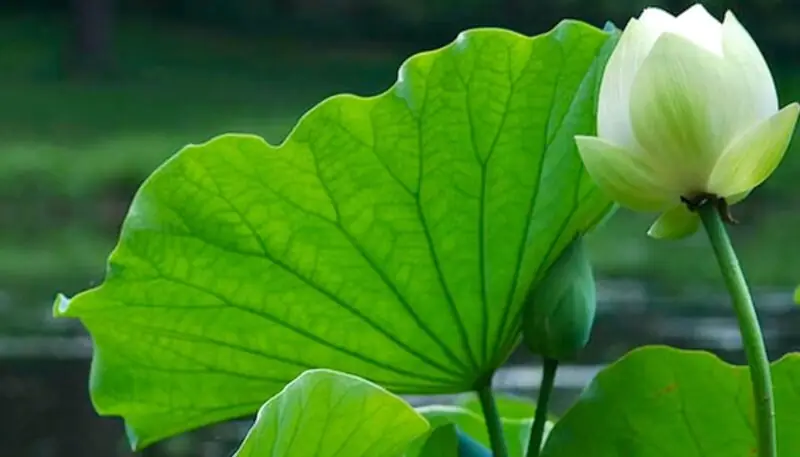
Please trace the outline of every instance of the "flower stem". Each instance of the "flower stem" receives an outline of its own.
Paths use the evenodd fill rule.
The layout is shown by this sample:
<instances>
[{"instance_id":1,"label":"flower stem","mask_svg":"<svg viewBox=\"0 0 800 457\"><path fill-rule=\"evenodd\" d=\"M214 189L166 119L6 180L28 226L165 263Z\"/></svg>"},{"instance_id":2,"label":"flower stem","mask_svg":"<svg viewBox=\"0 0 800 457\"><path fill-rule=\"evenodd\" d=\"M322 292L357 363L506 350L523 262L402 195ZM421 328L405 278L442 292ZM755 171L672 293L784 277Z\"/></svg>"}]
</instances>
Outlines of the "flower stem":
<instances>
[{"instance_id":1,"label":"flower stem","mask_svg":"<svg viewBox=\"0 0 800 457\"><path fill-rule=\"evenodd\" d=\"M554 387L558 361L554 359L545 358L543 362L543 372L538 396L533 424L526 454L527 457L539 457L544 437L544 430L547 420L549 400Z\"/></svg>"},{"instance_id":2,"label":"flower stem","mask_svg":"<svg viewBox=\"0 0 800 457\"><path fill-rule=\"evenodd\" d=\"M739 325L747 362L749 366L755 405L757 427L758 457L776 457L777 453L776 447L775 412L769 360L753 302L744 276L717 207L713 204L704 204L698 210L723 276L727 288L732 300Z\"/></svg>"},{"instance_id":3,"label":"flower stem","mask_svg":"<svg viewBox=\"0 0 800 457\"><path fill-rule=\"evenodd\" d=\"M504 437L502 425L500 416L496 406L492 390L490 385L486 385L477 391L482 408L490 440L493 457L508 457L508 454Z\"/></svg>"}]
</instances>

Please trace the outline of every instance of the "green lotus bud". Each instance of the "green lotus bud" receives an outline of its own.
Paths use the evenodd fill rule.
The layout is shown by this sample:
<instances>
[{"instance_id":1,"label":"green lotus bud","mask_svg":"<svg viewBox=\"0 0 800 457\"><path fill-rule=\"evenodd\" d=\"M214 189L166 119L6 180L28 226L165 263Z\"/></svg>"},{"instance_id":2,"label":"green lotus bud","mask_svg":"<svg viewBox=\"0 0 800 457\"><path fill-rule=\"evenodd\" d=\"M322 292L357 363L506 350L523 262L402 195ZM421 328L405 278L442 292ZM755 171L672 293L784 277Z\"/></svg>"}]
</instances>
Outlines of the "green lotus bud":
<instances>
[{"instance_id":1,"label":"green lotus bud","mask_svg":"<svg viewBox=\"0 0 800 457\"><path fill-rule=\"evenodd\" d=\"M596 305L596 294L594 278L582 238L577 238L565 249L561 255L551 266L544 277L528 296L525 305L522 324L524 344L534 353L546 358L560 361L574 357L588 342L595 315Z\"/></svg>"}]
</instances>

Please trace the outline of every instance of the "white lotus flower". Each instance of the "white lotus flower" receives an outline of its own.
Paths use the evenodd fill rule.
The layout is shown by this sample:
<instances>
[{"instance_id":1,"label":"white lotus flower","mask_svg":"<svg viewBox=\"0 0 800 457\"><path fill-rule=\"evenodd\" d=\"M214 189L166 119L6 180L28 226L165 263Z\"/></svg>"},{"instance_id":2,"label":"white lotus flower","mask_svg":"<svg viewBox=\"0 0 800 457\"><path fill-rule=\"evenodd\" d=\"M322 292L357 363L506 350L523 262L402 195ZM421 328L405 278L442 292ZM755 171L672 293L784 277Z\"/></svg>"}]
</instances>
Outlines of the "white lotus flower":
<instances>
[{"instance_id":1,"label":"white lotus flower","mask_svg":"<svg viewBox=\"0 0 800 457\"><path fill-rule=\"evenodd\" d=\"M756 44L731 12L727 12L721 24L698 3L676 17L656 8L649 8L627 24L607 64L599 93L597 137L578 136L576 141L586 169L601 189L622 205L635 210L663 212L648 233L655 238L677 238L693 233L698 227L699 217L681 202L681 197L691 199L707 193L722 198L729 204L737 203L771 174L782 159L793 133L800 105L792 103L779 111L776 90L770 71Z\"/></svg>"}]
</instances>

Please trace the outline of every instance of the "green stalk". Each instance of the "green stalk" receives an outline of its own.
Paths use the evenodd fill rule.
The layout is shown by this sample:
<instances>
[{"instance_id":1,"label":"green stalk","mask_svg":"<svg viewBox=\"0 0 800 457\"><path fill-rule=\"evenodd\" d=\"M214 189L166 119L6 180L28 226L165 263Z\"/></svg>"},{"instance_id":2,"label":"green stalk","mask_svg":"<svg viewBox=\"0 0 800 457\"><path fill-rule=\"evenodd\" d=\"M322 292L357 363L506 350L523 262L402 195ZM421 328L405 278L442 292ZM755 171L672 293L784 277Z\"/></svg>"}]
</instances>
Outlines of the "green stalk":
<instances>
[{"instance_id":1,"label":"green stalk","mask_svg":"<svg viewBox=\"0 0 800 457\"><path fill-rule=\"evenodd\" d=\"M758 457L777 457L775 423L775 413L769 359L753 302L745 279L717 206L711 202L701 206L698 210L716 257L735 310L749 367L755 405L757 427Z\"/></svg>"},{"instance_id":2,"label":"green stalk","mask_svg":"<svg viewBox=\"0 0 800 457\"><path fill-rule=\"evenodd\" d=\"M486 385L477 391L482 408L489 435L493 457L508 457L508 453L503 433L501 420L490 385Z\"/></svg>"},{"instance_id":3,"label":"green stalk","mask_svg":"<svg viewBox=\"0 0 800 457\"><path fill-rule=\"evenodd\" d=\"M547 421L549 400L555 384L555 379L558 366L558 361L554 359L545 358L543 362L543 372L538 396L533 424L526 454L527 457L539 457L544 436L544 429Z\"/></svg>"}]
</instances>

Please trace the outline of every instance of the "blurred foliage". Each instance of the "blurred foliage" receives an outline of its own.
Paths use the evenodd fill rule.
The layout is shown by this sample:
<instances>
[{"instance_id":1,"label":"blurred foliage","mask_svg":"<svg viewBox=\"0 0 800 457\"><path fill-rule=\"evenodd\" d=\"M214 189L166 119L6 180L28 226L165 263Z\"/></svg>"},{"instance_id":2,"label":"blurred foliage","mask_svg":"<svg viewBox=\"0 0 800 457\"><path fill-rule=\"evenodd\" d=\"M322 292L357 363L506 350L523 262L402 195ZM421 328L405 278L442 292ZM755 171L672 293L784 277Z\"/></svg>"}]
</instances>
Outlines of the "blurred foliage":
<instances>
[{"instance_id":1,"label":"blurred foliage","mask_svg":"<svg viewBox=\"0 0 800 457\"><path fill-rule=\"evenodd\" d=\"M119 14L188 22L198 25L211 25L247 33L265 35L278 34L315 39L393 41L415 46L441 44L465 28L480 26L502 26L531 34L547 29L562 18L573 17L601 25L608 19L622 26L632 14L648 6L658 6L677 12L696 2L681 0L631 0L623 2L616 0L310 0L100 0L111 3ZM727 9L735 11L752 32L773 54L795 59L800 41L795 25L800 19L800 9L790 0L710 0L702 3L714 13L720 14ZM0 10L46 13L66 12L68 3L61 0L5 0ZM87 0L73 0L73 5Z\"/></svg>"}]
</instances>

